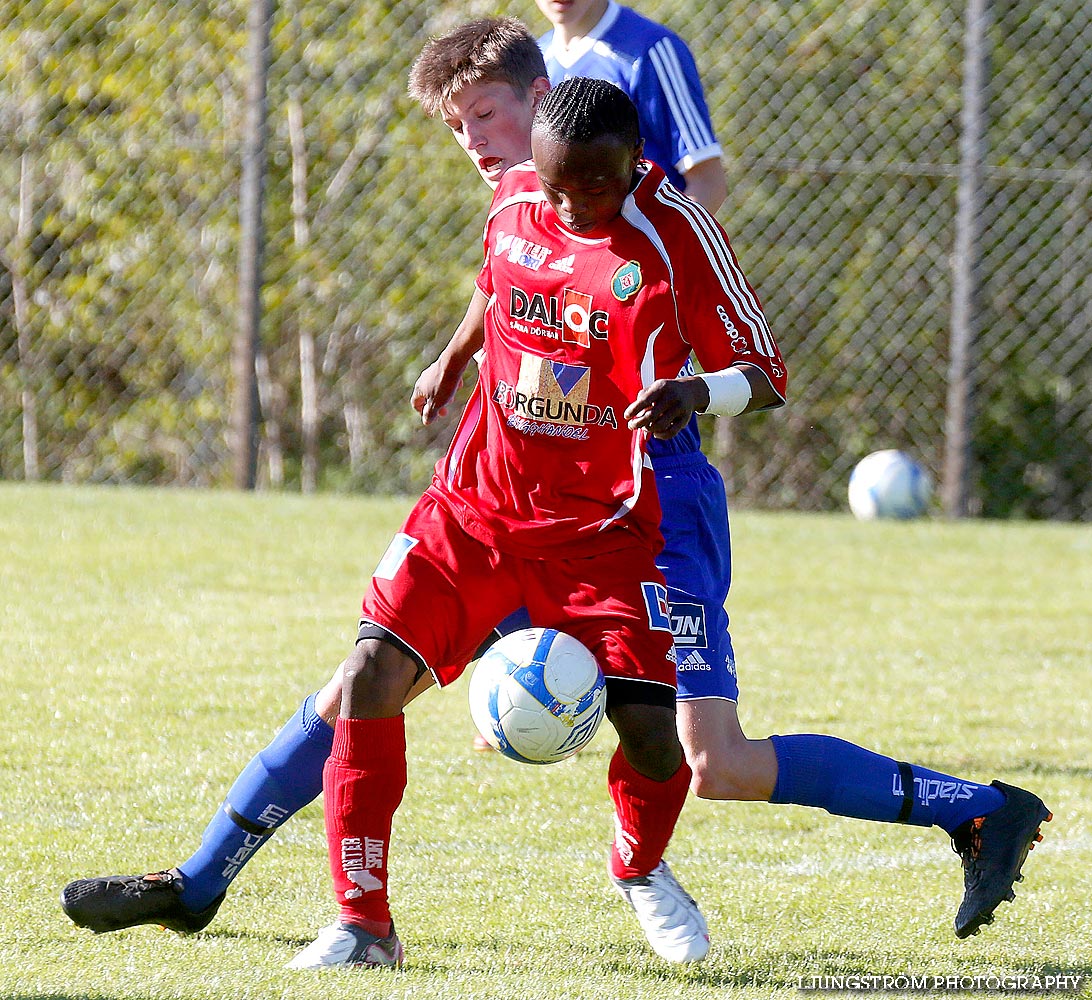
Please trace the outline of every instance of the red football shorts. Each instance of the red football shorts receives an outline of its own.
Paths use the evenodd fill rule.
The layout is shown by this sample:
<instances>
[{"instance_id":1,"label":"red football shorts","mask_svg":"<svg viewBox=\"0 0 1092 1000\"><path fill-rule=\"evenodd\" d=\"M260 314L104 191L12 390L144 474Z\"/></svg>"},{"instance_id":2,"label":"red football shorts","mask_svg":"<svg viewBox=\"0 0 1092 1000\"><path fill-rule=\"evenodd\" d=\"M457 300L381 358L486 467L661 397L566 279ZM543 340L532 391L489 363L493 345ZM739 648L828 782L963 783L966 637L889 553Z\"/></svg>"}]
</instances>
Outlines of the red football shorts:
<instances>
[{"instance_id":1,"label":"red football shorts","mask_svg":"<svg viewBox=\"0 0 1092 1000\"><path fill-rule=\"evenodd\" d=\"M527 559L496 551L467 534L446 509L427 493L419 500L378 565L363 603L363 619L393 633L443 687L458 678L496 623L523 606L534 624L570 633L585 644L595 656L605 676L632 679L675 688L675 658L664 581L650 550L632 547L587 558Z\"/></svg>"}]
</instances>

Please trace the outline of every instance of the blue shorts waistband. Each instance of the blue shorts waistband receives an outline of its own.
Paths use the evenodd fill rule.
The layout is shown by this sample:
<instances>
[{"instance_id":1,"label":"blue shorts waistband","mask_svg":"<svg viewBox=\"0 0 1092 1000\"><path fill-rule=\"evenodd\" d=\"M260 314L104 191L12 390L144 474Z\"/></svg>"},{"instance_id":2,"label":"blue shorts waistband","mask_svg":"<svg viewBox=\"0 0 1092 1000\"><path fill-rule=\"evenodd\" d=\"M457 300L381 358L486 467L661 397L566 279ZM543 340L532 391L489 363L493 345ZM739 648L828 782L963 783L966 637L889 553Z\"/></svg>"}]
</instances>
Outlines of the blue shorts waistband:
<instances>
[{"instance_id":1,"label":"blue shorts waistband","mask_svg":"<svg viewBox=\"0 0 1092 1000\"><path fill-rule=\"evenodd\" d=\"M676 471L682 469L695 468L712 465L701 450L693 451L652 457L653 470L657 472Z\"/></svg>"}]
</instances>

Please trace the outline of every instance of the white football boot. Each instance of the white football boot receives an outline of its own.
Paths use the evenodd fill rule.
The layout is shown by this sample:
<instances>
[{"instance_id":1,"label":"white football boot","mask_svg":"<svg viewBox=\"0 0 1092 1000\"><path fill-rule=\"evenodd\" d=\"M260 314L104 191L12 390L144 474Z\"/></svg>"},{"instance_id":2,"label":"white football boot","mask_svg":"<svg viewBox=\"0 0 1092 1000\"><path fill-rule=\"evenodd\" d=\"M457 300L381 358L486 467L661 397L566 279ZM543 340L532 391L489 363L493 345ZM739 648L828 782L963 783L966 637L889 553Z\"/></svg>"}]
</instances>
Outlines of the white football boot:
<instances>
[{"instance_id":1,"label":"white football boot","mask_svg":"<svg viewBox=\"0 0 1092 1000\"><path fill-rule=\"evenodd\" d=\"M404 951L392 925L390 934L384 938L380 938L355 925L339 921L322 929L317 938L293 959L286 968L296 970L313 970L338 967L398 967L403 963Z\"/></svg>"},{"instance_id":2,"label":"white football boot","mask_svg":"<svg viewBox=\"0 0 1092 1000\"><path fill-rule=\"evenodd\" d=\"M679 884L665 861L661 862L649 875L620 880L612 877L612 881L623 897L633 908L651 946L658 955L668 961L681 963L701 961L707 955L710 945L707 924L695 901Z\"/></svg>"}]
</instances>

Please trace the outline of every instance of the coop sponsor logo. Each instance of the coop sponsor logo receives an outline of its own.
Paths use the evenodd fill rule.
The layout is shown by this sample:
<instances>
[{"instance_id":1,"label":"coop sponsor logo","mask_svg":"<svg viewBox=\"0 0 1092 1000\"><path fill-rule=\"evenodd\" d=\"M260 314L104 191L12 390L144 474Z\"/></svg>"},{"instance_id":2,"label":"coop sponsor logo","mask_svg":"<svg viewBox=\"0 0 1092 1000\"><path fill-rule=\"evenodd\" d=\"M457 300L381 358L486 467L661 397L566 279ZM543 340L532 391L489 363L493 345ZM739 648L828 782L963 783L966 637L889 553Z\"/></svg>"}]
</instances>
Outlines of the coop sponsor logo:
<instances>
[{"instance_id":1,"label":"coop sponsor logo","mask_svg":"<svg viewBox=\"0 0 1092 1000\"><path fill-rule=\"evenodd\" d=\"M731 341L733 350L739 355L751 354L751 348L745 335L738 329L730 315L723 305L718 304L717 313L727 334Z\"/></svg>"},{"instance_id":2,"label":"coop sponsor logo","mask_svg":"<svg viewBox=\"0 0 1092 1000\"><path fill-rule=\"evenodd\" d=\"M516 386L500 379L493 389L492 398L508 415L507 425L526 434L540 434L577 440L587 440L590 426L606 426L617 430L618 422L613 406L602 407L589 402L591 372L587 367L549 360L523 353Z\"/></svg>"},{"instance_id":3,"label":"coop sponsor logo","mask_svg":"<svg viewBox=\"0 0 1092 1000\"><path fill-rule=\"evenodd\" d=\"M513 329L523 333L542 336L583 347L589 347L592 339L607 340L609 315L606 311L593 309L592 296L569 288L564 289L561 296L546 296L540 293L530 293L513 285L510 295L509 311Z\"/></svg>"},{"instance_id":4,"label":"coop sponsor logo","mask_svg":"<svg viewBox=\"0 0 1092 1000\"><path fill-rule=\"evenodd\" d=\"M671 632L671 625L670 606L667 600L667 592L665 587L661 584L653 582L642 582L641 587L650 626L652 630L657 631Z\"/></svg>"},{"instance_id":5,"label":"coop sponsor logo","mask_svg":"<svg viewBox=\"0 0 1092 1000\"><path fill-rule=\"evenodd\" d=\"M515 235L499 232L495 243L494 256L506 255L508 261L533 271L538 271L548 258L552 251Z\"/></svg>"}]
</instances>

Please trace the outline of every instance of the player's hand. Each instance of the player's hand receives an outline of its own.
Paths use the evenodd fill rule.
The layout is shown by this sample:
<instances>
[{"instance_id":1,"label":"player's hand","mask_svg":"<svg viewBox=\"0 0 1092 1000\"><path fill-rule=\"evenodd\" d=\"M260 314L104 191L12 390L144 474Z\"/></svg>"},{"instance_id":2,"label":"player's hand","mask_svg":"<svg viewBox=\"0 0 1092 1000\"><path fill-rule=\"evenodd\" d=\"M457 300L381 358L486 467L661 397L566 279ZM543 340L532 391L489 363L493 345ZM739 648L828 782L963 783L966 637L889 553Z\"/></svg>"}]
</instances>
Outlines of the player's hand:
<instances>
[{"instance_id":1,"label":"player's hand","mask_svg":"<svg viewBox=\"0 0 1092 1000\"><path fill-rule=\"evenodd\" d=\"M674 437L686 426L694 412L704 410L709 404L708 388L702 379L695 377L688 377L669 380L658 380L641 391L634 402L626 409L624 416L630 429L644 429L657 438L664 440Z\"/></svg>"},{"instance_id":2,"label":"player's hand","mask_svg":"<svg viewBox=\"0 0 1092 1000\"><path fill-rule=\"evenodd\" d=\"M437 359L418 378L412 391L411 403L416 411L421 415L422 423L428 425L437 417L447 416L446 407L462 383L461 372L452 373Z\"/></svg>"}]
</instances>

